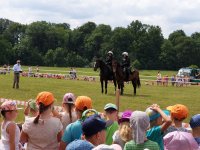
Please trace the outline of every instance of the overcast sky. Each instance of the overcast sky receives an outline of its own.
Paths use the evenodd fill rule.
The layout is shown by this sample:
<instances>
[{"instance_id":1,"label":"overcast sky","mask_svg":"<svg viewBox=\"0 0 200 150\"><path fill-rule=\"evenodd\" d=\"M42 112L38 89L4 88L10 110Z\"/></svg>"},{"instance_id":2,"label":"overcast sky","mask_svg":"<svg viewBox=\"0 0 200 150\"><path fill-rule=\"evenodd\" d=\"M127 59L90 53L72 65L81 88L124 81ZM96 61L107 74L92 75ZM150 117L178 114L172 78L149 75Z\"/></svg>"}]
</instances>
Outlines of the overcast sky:
<instances>
[{"instance_id":1,"label":"overcast sky","mask_svg":"<svg viewBox=\"0 0 200 150\"><path fill-rule=\"evenodd\" d=\"M200 32L200 0L0 0L0 18L6 18L21 23L28 24L35 21L39 21L44 20L49 22L60 23L66 22L70 24L71 28L75 28L89 21L92 21L98 24L110 24L113 28L119 26L126 27L134 20L140 20L142 23L154 25L159 25L162 29L164 36L167 37L173 31L178 29L182 29L189 35L194 32Z\"/></svg>"}]
</instances>

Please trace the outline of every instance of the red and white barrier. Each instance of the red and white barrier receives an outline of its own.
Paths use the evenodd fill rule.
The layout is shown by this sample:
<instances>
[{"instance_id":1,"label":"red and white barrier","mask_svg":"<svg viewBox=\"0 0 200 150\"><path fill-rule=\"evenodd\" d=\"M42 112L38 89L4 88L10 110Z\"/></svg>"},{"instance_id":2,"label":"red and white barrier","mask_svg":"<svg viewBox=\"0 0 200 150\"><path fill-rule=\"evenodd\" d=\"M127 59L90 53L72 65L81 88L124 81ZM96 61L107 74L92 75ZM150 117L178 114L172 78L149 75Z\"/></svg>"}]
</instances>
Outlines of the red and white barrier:
<instances>
[{"instance_id":1,"label":"red and white barrier","mask_svg":"<svg viewBox=\"0 0 200 150\"><path fill-rule=\"evenodd\" d=\"M18 106L22 106L26 107L28 104L28 102L20 100L15 100L3 98L0 98L0 102L2 103L6 101L11 101L15 102ZM62 107L58 106L54 106L55 110L60 111L58 112L62 111Z\"/></svg>"}]
</instances>

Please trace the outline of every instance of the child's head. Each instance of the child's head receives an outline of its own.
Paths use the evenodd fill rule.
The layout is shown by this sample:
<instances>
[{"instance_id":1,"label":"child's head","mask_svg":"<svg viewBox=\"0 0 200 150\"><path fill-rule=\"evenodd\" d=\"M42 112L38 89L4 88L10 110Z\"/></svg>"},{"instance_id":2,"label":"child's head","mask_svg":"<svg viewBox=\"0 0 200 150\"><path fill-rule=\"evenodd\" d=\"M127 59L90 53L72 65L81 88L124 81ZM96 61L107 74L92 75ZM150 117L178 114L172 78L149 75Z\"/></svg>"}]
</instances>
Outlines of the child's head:
<instances>
[{"instance_id":1,"label":"child's head","mask_svg":"<svg viewBox=\"0 0 200 150\"><path fill-rule=\"evenodd\" d=\"M84 96L79 96L76 98L75 105L75 109L77 113L77 117L80 119L82 117L82 113L86 110L88 109L92 109L92 99L90 97Z\"/></svg>"},{"instance_id":2,"label":"child's head","mask_svg":"<svg viewBox=\"0 0 200 150\"><path fill-rule=\"evenodd\" d=\"M106 140L106 128L108 124L106 123L108 122L104 122L106 121L102 119L99 115L95 114L91 116L90 116L84 120L82 124L82 128L83 134L87 140L88 140L94 145L104 144Z\"/></svg>"},{"instance_id":3,"label":"child's head","mask_svg":"<svg viewBox=\"0 0 200 150\"><path fill-rule=\"evenodd\" d=\"M111 103L107 103L109 104L106 104L104 108L106 115L106 117L109 119L107 120L117 121L118 117L118 110L116 105Z\"/></svg>"},{"instance_id":4,"label":"child's head","mask_svg":"<svg viewBox=\"0 0 200 150\"><path fill-rule=\"evenodd\" d=\"M119 128L119 134L121 139L125 142L127 142L131 140L132 138L132 131L130 127L130 119L132 112L133 111L126 110L128 111L124 111L121 118L119 120L120 125Z\"/></svg>"},{"instance_id":5,"label":"child's head","mask_svg":"<svg viewBox=\"0 0 200 150\"><path fill-rule=\"evenodd\" d=\"M29 100L30 113L34 116L38 113L38 107L35 101L36 100Z\"/></svg>"},{"instance_id":6,"label":"child's head","mask_svg":"<svg viewBox=\"0 0 200 150\"><path fill-rule=\"evenodd\" d=\"M177 104L173 106L168 106L167 109L168 110L170 111L172 121L181 121L181 122L185 119L187 118L189 112L188 108L184 105L180 104Z\"/></svg>"},{"instance_id":7,"label":"child's head","mask_svg":"<svg viewBox=\"0 0 200 150\"><path fill-rule=\"evenodd\" d=\"M146 112L150 119L150 127L152 127L162 125L163 121L162 116L161 116L159 112L158 114L158 112L151 109L151 107L148 107L145 112ZM168 116L169 115L169 111L167 110L163 110L164 113Z\"/></svg>"},{"instance_id":8,"label":"child's head","mask_svg":"<svg viewBox=\"0 0 200 150\"><path fill-rule=\"evenodd\" d=\"M85 110L82 114L82 118L81 116L82 121L83 121L87 118L91 116L97 114L95 115L99 115L99 113L94 109L89 109Z\"/></svg>"},{"instance_id":9,"label":"child's head","mask_svg":"<svg viewBox=\"0 0 200 150\"><path fill-rule=\"evenodd\" d=\"M144 143L144 142L146 138L145 134L147 130L149 127L150 120L148 116L145 112L139 111L134 111L131 116L130 119L130 125L133 131L133 137L132 137L136 143L136 144L140 144Z\"/></svg>"},{"instance_id":10,"label":"child's head","mask_svg":"<svg viewBox=\"0 0 200 150\"><path fill-rule=\"evenodd\" d=\"M2 104L0 108L1 110L1 114L5 120L9 120L12 121L16 119L18 111L17 112L18 107L17 109L17 104L15 102L11 101L7 101L3 103Z\"/></svg>"},{"instance_id":11,"label":"child's head","mask_svg":"<svg viewBox=\"0 0 200 150\"><path fill-rule=\"evenodd\" d=\"M194 133L195 129L196 130L200 131L200 114L196 114L198 115L194 115L190 120L190 125Z\"/></svg>"},{"instance_id":12,"label":"child's head","mask_svg":"<svg viewBox=\"0 0 200 150\"><path fill-rule=\"evenodd\" d=\"M74 94L72 93L66 93L63 97L62 105L64 112L65 110L68 114L69 112L70 120L72 123L72 112L75 107L75 105L74 104L76 99Z\"/></svg>"},{"instance_id":13,"label":"child's head","mask_svg":"<svg viewBox=\"0 0 200 150\"><path fill-rule=\"evenodd\" d=\"M71 109L73 109L75 105L74 104L76 99L74 94L72 93L66 93L63 97L62 105L65 112L66 111L71 111Z\"/></svg>"},{"instance_id":14,"label":"child's head","mask_svg":"<svg viewBox=\"0 0 200 150\"><path fill-rule=\"evenodd\" d=\"M164 138L164 143L165 149L170 150L196 150L198 149L198 145L191 133L186 132L174 131L175 132L171 132L167 134Z\"/></svg>"},{"instance_id":15,"label":"child's head","mask_svg":"<svg viewBox=\"0 0 200 150\"><path fill-rule=\"evenodd\" d=\"M54 95L52 93L44 91L45 92L41 92L37 95L36 102L39 107L39 113L35 119L34 122L36 124L38 123L40 115L47 111L49 111L50 114L53 108L53 104L55 100Z\"/></svg>"}]
</instances>

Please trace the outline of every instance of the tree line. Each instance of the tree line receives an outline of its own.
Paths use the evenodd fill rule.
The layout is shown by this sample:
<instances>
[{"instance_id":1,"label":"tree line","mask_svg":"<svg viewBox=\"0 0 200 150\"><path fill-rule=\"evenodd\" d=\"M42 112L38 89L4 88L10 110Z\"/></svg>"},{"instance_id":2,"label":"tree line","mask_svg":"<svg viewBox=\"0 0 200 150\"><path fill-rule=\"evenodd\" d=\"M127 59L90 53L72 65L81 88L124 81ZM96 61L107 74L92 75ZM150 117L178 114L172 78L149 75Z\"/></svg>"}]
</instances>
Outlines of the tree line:
<instances>
[{"instance_id":1,"label":"tree line","mask_svg":"<svg viewBox=\"0 0 200 150\"><path fill-rule=\"evenodd\" d=\"M57 66L70 67L91 67L96 57L99 58L105 59L106 55L109 50L113 51L115 59L119 61L121 60L121 52L128 51L132 66L139 69L169 69L173 70L191 65L195 65L200 66L200 32L194 32L191 36L187 36L183 30L178 30L171 33L167 39L165 39L159 26L147 25L137 20L130 23L126 28L122 27L117 27L112 29L110 25L100 24L98 25L93 22L88 22L79 27L74 29L70 29L70 25L66 23L52 23L44 21L39 21L26 25L11 21L7 19L0 19L0 64L14 64L17 59L21 60L23 65Z\"/></svg>"}]
</instances>

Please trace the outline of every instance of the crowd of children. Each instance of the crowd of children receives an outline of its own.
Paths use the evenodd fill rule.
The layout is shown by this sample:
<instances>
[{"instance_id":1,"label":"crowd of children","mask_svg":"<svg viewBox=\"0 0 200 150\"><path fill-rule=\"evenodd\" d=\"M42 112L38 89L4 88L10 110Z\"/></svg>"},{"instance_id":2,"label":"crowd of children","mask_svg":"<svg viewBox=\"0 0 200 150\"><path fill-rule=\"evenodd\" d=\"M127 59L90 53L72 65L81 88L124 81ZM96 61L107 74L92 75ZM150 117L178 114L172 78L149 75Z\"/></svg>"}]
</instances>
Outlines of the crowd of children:
<instances>
[{"instance_id":1,"label":"crowd of children","mask_svg":"<svg viewBox=\"0 0 200 150\"><path fill-rule=\"evenodd\" d=\"M163 110L157 104L153 104L144 111L132 110L126 110L119 116L118 108L115 104L109 103L104 106L104 113L97 112L93 107L93 100L87 96L81 96L75 97L74 93L66 93L63 97L62 105L63 111L58 113L54 108L55 97L52 93L44 91L38 94L35 100L29 100L27 106L24 110L25 121L21 130L15 122L18 112L18 108L15 102L11 101L7 101L2 104L0 108L3 121L1 125L1 138L0 149L3 150L82 150L160 150L196 150L200 149L200 114L195 115L191 118L189 123L184 123L184 120L188 117L189 111L185 105L179 104L170 106Z\"/></svg>"}]
</instances>

